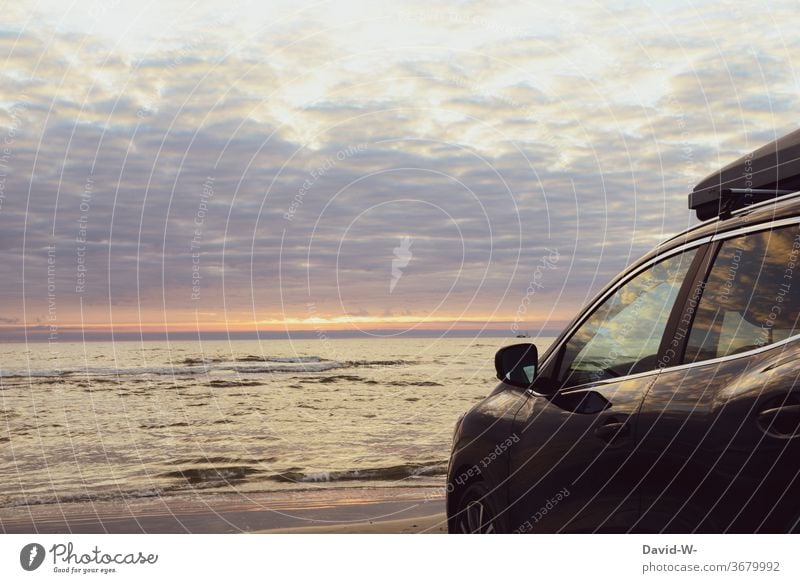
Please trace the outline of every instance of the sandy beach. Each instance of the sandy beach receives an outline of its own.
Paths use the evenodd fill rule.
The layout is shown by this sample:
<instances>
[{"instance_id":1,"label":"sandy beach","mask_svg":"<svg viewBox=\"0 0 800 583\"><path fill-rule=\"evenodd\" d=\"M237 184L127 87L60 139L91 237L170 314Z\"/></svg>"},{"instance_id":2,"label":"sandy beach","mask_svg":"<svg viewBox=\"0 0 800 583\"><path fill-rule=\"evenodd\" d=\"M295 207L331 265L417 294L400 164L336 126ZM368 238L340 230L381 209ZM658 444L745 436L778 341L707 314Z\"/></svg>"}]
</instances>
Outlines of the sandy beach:
<instances>
[{"instance_id":1,"label":"sandy beach","mask_svg":"<svg viewBox=\"0 0 800 583\"><path fill-rule=\"evenodd\" d=\"M447 534L446 516L443 512L434 515L396 520L383 520L322 526L313 526L256 531L259 534L403 534Z\"/></svg>"},{"instance_id":2,"label":"sandy beach","mask_svg":"<svg viewBox=\"0 0 800 583\"><path fill-rule=\"evenodd\" d=\"M146 498L121 501L76 502L22 506L0 510L0 533L70 534L89 533L294 533L303 534L326 533L445 533L446 529L443 500L435 489L421 488L338 488L334 489L272 493L189 495Z\"/></svg>"}]
</instances>

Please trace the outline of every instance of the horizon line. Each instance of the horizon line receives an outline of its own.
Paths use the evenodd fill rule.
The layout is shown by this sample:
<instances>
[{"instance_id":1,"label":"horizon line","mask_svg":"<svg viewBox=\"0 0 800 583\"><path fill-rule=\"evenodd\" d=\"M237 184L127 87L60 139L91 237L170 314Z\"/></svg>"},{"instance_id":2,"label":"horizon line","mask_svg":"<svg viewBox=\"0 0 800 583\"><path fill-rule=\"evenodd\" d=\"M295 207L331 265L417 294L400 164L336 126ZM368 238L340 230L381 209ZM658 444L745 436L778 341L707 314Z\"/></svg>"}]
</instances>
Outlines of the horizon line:
<instances>
[{"instance_id":1,"label":"horizon line","mask_svg":"<svg viewBox=\"0 0 800 583\"><path fill-rule=\"evenodd\" d=\"M514 331L507 327L457 328L417 328L406 330L393 328L355 329L337 329L321 331L304 329L284 330L136 330L127 329L117 331L112 328L100 330L73 329L59 330L54 334L47 326L21 327L15 328L0 327L0 343L24 343L97 342L220 340L284 340L369 339L427 338L442 337L456 337L460 338L481 337L535 338L540 337L552 338L560 333L564 326L550 326L536 328L527 328L524 334Z\"/></svg>"}]
</instances>

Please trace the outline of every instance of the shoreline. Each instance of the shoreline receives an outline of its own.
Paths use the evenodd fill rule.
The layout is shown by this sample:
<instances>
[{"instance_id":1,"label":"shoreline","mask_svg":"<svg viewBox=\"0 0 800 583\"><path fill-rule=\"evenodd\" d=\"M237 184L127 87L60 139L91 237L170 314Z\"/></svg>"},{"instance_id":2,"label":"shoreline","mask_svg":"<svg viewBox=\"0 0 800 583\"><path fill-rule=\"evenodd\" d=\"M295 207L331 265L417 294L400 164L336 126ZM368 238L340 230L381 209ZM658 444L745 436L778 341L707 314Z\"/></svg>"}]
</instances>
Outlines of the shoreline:
<instances>
[{"instance_id":1,"label":"shoreline","mask_svg":"<svg viewBox=\"0 0 800 583\"><path fill-rule=\"evenodd\" d=\"M0 509L0 532L7 534L40 534L233 533L283 534L356 533L446 533L443 498L435 496L441 492L440 488L400 488L341 488L325 490L278 493L232 494L194 494L110 501L89 501L23 506Z\"/></svg>"},{"instance_id":2,"label":"shoreline","mask_svg":"<svg viewBox=\"0 0 800 583\"><path fill-rule=\"evenodd\" d=\"M396 520L384 520L321 526L312 526L256 531L252 534L398 534L447 534L446 513L441 513L415 518L408 518Z\"/></svg>"}]
</instances>

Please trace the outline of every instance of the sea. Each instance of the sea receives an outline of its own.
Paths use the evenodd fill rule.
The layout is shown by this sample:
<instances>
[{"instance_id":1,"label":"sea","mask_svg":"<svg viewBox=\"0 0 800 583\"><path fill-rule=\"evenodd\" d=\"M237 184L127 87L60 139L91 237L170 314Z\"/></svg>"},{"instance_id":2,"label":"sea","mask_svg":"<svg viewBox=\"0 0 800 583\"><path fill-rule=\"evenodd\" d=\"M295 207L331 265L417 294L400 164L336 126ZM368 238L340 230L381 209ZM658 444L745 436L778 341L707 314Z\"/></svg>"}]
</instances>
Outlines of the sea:
<instances>
[{"instance_id":1,"label":"sea","mask_svg":"<svg viewBox=\"0 0 800 583\"><path fill-rule=\"evenodd\" d=\"M454 426L459 416L496 387L493 359L496 349L519 340L512 338L372 338L362 339L256 340L0 344L0 508L71 502L168 496L191 492L247 493L344 487L443 486ZM540 350L553 339L536 339Z\"/></svg>"}]
</instances>

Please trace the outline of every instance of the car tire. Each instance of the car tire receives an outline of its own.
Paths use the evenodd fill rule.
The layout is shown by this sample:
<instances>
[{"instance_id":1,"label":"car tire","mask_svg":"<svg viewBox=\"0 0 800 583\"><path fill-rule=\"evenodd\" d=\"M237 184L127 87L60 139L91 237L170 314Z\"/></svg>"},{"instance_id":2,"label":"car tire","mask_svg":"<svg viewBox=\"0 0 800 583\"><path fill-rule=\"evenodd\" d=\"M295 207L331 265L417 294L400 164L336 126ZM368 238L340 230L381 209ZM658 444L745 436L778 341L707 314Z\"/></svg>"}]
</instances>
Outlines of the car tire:
<instances>
[{"instance_id":1,"label":"car tire","mask_svg":"<svg viewBox=\"0 0 800 583\"><path fill-rule=\"evenodd\" d=\"M458 534L495 534L502 532L498 520L498 514L487 488L479 481L468 486L460 497L457 505L455 514L452 521L453 533Z\"/></svg>"}]
</instances>

